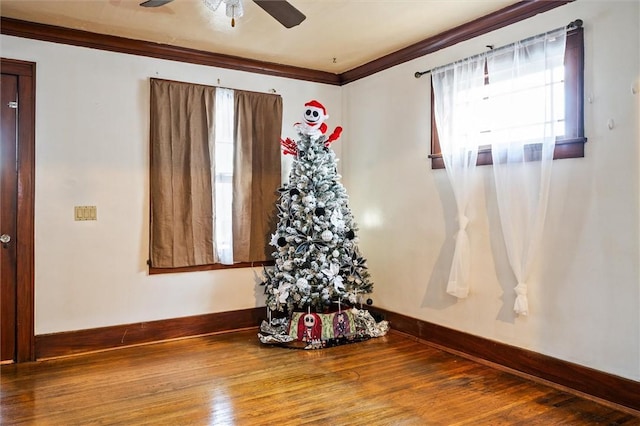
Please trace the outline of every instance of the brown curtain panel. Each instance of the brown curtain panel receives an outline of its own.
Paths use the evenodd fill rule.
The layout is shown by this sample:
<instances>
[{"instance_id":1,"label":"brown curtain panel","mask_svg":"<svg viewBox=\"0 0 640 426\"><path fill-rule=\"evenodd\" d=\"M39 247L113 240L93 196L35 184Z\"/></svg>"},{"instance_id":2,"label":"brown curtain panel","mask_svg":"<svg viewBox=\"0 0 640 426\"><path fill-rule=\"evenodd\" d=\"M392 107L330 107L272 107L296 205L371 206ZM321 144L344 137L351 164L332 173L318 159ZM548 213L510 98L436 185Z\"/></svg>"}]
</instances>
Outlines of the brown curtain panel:
<instances>
[{"instance_id":1,"label":"brown curtain panel","mask_svg":"<svg viewBox=\"0 0 640 426\"><path fill-rule=\"evenodd\" d=\"M235 145L233 189L233 234L234 262L246 262L271 260L272 249L269 248L270 234L275 231L277 222L275 213L277 197L277 190L281 183L281 166L280 139L282 128L282 98L277 95L240 91L235 91L234 99L235 107Z\"/></svg>"},{"instance_id":2,"label":"brown curtain panel","mask_svg":"<svg viewBox=\"0 0 640 426\"><path fill-rule=\"evenodd\" d=\"M155 79L151 79L150 144L151 151L150 180L151 219L150 224L150 258L152 267L183 267L214 263L211 164L209 144L209 135L213 131L215 87Z\"/></svg>"}]
</instances>

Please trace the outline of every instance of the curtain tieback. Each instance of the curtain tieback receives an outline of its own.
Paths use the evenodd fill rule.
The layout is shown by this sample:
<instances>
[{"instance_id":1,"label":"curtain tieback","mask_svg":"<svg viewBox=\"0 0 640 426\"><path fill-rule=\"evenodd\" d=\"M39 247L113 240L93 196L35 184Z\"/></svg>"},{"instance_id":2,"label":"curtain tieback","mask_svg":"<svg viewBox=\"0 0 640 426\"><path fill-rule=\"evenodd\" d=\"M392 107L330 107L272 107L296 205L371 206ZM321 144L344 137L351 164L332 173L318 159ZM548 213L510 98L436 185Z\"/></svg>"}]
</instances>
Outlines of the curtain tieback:
<instances>
[{"instance_id":1,"label":"curtain tieback","mask_svg":"<svg viewBox=\"0 0 640 426\"><path fill-rule=\"evenodd\" d=\"M528 315L528 309L527 288L527 284L519 282L517 286L514 289L517 295L514 306L514 311L519 315Z\"/></svg>"},{"instance_id":2,"label":"curtain tieback","mask_svg":"<svg viewBox=\"0 0 640 426\"><path fill-rule=\"evenodd\" d=\"M459 225L459 229L463 231L467 229L466 228L469 222L469 219L464 215L459 215L458 219Z\"/></svg>"},{"instance_id":3,"label":"curtain tieback","mask_svg":"<svg viewBox=\"0 0 640 426\"><path fill-rule=\"evenodd\" d=\"M518 283L518 284L514 289L518 297L519 296L525 296L526 298L527 292L527 285L524 283Z\"/></svg>"}]
</instances>

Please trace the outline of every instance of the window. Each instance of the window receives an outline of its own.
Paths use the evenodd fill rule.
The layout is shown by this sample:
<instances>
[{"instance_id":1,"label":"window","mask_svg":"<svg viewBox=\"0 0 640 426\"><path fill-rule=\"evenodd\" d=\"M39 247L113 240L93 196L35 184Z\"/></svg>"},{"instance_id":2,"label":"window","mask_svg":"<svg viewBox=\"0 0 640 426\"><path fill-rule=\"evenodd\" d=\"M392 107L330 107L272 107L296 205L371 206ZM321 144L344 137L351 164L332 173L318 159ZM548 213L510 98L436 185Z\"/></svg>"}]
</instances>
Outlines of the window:
<instances>
[{"instance_id":1,"label":"window","mask_svg":"<svg viewBox=\"0 0 640 426\"><path fill-rule=\"evenodd\" d=\"M280 140L282 117L282 101L280 96L163 80L151 79L150 161L150 234L149 259L150 273L176 272L259 265L271 262L268 244L270 233L275 227L273 212L280 183Z\"/></svg>"},{"instance_id":2,"label":"window","mask_svg":"<svg viewBox=\"0 0 640 426\"><path fill-rule=\"evenodd\" d=\"M556 128L560 135L556 139L554 159L584 157L584 144L586 140L584 133L584 53L583 28L579 26L567 32L564 66L554 71L554 90L563 91L565 96L558 97L560 101L557 106ZM431 148L432 168L444 168L436 124L433 91L432 89L431 106ZM490 147L481 145L478 150L477 165L492 164L492 160ZM493 85L492 90L493 94L499 93L499 87L501 83L501 76L489 75L485 65L485 85ZM495 111L495 106L499 101L499 96L483 99L488 104L493 103L492 108L486 108L478 107L478 115L490 110ZM529 91L523 92L523 96L535 96L536 89L532 87ZM527 118L531 114L522 114L523 121ZM535 149L532 149L532 158L535 158ZM523 81L527 79L527 75L520 77Z\"/></svg>"}]
</instances>

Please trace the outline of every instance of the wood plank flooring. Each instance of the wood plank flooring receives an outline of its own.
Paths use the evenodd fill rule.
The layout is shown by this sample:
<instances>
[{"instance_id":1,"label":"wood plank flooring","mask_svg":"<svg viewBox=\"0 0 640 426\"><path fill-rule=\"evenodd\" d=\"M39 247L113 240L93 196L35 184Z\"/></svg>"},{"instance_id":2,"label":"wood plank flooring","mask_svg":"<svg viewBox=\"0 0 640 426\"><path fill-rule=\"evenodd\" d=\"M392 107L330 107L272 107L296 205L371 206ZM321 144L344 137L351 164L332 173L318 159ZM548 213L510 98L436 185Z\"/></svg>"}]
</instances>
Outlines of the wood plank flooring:
<instances>
[{"instance_id":1,"label":"wood plank flooring","mask_svg":"<svg viewBox=\"0 0 640 426\"><path fill-rule=\"evenodd\" d=\"M200 337L25 364L4 365L0 367L0 425L304 425L608 425L640 425L639 417L449 354L394 332L384 337L356 344L315 351L293 350L261 345L253 330Z\"/></svg>"}]
</instances>

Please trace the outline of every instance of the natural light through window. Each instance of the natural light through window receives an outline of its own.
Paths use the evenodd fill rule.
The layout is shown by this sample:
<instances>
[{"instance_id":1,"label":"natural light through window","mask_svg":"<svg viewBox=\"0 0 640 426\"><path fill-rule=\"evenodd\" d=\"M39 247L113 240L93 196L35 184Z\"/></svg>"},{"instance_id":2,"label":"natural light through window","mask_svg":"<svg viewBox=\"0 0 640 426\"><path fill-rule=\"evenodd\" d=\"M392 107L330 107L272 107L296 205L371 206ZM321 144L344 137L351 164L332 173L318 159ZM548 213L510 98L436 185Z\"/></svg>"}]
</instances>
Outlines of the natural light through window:
<instances>
[{"instance_id":1,"label":"natural light through window","mask_svg":"<svg viewBox=\"0 0 640 426\"><path fill-rule=\"evenodd\" d=\"M544 134L555 139L554 159L583 157L586 140L584 133L584 40L581 20L570 23L565 37L550 33L548 37L535 36L516 43L521 47L505 46L432 70L431 150L432 168L445 168L441 139L464 141L465 146L474 146L478 149L476 165L488 165L493 163L492 147L502 143L511 146L523 144L528 148L527 161L539 159L540 147L534 135ZM435 101L436 82L443 91L439 103ZM551 55L541 55L543 46L554 50ZM438 81L433 80L436 70L439 74ZM445 125L453 120L457 123L453 126ZM435 122L439 113L440 126ZM560 49L563 38L565 49ZM458 68L458 72L453 71L454 66Z\"/></svg>"},{"instance_id":2,"label":"natural light through window","mask_svg":"<svg viewBox=\"0 0 640 426\"><path fill-rule=\"evenodd\" d=\"M549 124L554 127L555 136L561 138L565 135L565 105L564 82L564 67L557 67L551 70L527 74L515 77L501 73L491 74L489 84L485 85L486 95L479 109L483 126L480 127L481 137L478 145L487 145L485 139L490 137L493 143L519 142L524 143L531 141L533 135L540 135Z\"/></svg>"},{"instance_id":3,"label":"natural light through window","mask_svg":"<svg viewBox=\"0 0 640 426\"><path fill-rule=\"evenodd\" d=\"M492 74L485 85L456 94L456 104L458 109L466 112L467 131L479 133L474 136L470 136L468 140L473 141L480 147L490 147L489 139L495 143L527 143L532 139L532 135L539 135L545 126L553 125L556 138L565 137L565 100L564 67L560 66L550 70L513 77L505 72Z\"/></svg>"},{"instance_id":4,"label":"natural light through window","mask_svg":"<svg viewBox=\"0 0 640 426\"><path fill-rule=\"evenodd\" d=\"M215 159L212 163L215 169L212 174L214 180L213 184L215 196L214 204L215 226L215 247L220 263L233 264L232 196L233 190L233 165L234 147L233 143L234 113L234 92L229 89L217 88L215 104L215 138L209 138L215 140L215 146L212 152Z\"/></svg>"}]
</instances>

